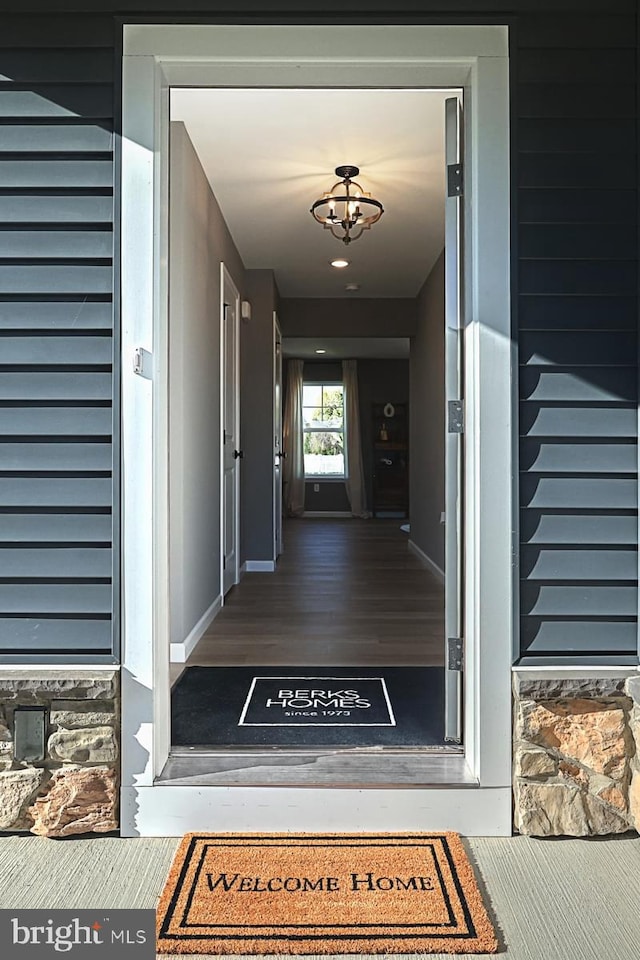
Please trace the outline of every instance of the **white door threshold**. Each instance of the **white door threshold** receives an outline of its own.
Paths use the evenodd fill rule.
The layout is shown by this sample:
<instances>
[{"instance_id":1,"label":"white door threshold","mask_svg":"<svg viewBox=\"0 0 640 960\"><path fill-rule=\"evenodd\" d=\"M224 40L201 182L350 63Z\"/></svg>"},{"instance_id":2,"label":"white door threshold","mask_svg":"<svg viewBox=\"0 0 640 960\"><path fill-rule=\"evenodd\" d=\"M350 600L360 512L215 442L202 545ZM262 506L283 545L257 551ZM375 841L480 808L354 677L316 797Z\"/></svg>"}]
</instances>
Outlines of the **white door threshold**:
<instances>
[{"instance_id":1,"label":"white door threshold","mask_svg":"<svg viewBox=\"0 0 640 960\"><path fill-rule=\"evenodd\" d=\"M479 783L469 770L461 750L442 749L436 752L428 747L424 750L376 748L322 750L298 749L192 750L182 748L181 752L173 751L155 785L164 788L172 786L330 787L342 788L399 787L405 788L426 787L433 789L454 786L458 788L477 788Z\"/></svg>"}]
</instances>

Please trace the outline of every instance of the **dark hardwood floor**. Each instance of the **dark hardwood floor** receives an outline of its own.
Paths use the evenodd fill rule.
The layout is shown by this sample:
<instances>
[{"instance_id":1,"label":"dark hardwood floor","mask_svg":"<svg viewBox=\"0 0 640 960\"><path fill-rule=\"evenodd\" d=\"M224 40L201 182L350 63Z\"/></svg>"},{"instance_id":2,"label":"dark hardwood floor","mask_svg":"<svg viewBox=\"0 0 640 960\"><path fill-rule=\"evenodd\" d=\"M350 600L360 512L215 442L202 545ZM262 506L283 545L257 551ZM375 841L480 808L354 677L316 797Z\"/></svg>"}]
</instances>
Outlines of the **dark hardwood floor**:
<instances>
[{"instance_id":1,"label":"dark hardwood floor","mask_svg":"<svg viewBox=\"0 0 640 960\"><path fill-rule=\"evenodd\" d=\"M408 535L400 530L401 520L300 519L287 521L284 526L284 549L274 573L247 573L228 595L223 608L190 657L187 665L332 665L337 666L414 665L436 666L444 664L444 587L408 547Z\"/></svg>"}]
</instances>

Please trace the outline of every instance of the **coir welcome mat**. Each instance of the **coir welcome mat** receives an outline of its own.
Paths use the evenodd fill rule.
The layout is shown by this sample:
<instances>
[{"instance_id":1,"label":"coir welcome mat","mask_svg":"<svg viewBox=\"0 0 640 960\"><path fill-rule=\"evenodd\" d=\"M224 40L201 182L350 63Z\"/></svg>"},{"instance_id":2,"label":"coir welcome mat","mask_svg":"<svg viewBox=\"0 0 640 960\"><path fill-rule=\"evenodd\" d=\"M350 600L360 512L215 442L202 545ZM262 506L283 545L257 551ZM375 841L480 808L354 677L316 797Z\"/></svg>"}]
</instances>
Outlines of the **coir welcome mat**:
<instances>
[{"instance_id":1,"label":"coir welcome mat","mask_svg":"<svg viewBox=\"0 0 640 960\"><path fill-rule=\"evenodd\" d=\"M496 938L459 835L452 833L387 835L305 834L188 834L182 840L158 907L158 951L162 953L241 954L439 953L487 953L497 951Z\"/></svg>"},{"instance_id":2,"label":"coir welcome mat","mask_svg":"<svg viewBox=\"0 0 640 960\"><path fill-rule=\"evenodd\" d=\"M444 745L444 669L440 667L258 667L187 667L172 692L172 742L173 746L226 745L413 746Z\"/></svg>"}]
</instances>

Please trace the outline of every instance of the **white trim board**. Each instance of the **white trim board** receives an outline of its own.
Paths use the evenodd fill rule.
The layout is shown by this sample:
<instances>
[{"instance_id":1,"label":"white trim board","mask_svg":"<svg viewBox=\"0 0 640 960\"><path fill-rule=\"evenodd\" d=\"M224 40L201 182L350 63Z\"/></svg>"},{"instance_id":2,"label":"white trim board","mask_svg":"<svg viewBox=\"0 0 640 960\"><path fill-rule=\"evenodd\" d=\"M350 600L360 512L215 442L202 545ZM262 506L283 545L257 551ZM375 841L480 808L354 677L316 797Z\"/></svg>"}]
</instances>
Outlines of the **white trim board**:
<instances>
[{"instance_id":1,"label":"white trim board","mask_svg":"<svg viewBox=\"0 0 640 960\"><path fill-rule=\"evenodd\" d=\"M408 540L408 546L411 551L419 557L434 576L443 584L445 583L445 572L412 540Z\"/></svg>"},{"instance_id":2,"label":"white trim board","mask_svg":"<svg viewBox=\"0 0 640 960\"><path fill-rule=\"evenodd\" d=\"M517 366L510 328L510 207L508 26L437 26L161 25L125 24L123 65L122 230L122 338L123 639L122 834L172 833L180 805L189 804L184 816L195 818L201 799L218 825L243 821L245 828L264 829L263 802L285 812L287 791L276 788L211 793L153 784L169 755L169 644L164 632L166 510L163 470L167 352L166 272L168 99L170 86L440 89L444 86L464 90L465 112L465 312L464 316L466 424L465 443L465 624L464 742L466 763L480 786L475 790L439 789L438 823L465 833L505 834L511 827L511 675L515 614L513 594L517 492L513 371ZM300 795L300 819L317 828L329 801L335 830L354 828L352 809L337 798L359 796L358 791L309 789ZM385 822L415 826L419 820L417 791L362 792L387 812L377 818L370 805L359 827ZM141 345L154 354L154 381L136 377L131 370L131 352ZM505 803L493 803L499 793Z\"/></svg>"},{"instance_id":3,"label":"white trim board","mask_svg":"<svg viewBox=\"0 0 640 960\"><path fill-rule=\"evenodd\" d=\"M512 673L530 680L545 679L578 680L608 678L626 678L636 676L640 671L640 666L590 665L577 666L573 664L566 665L553 663L548 665L513 665Z\"/></svg>"},{"instance_id":4,"label":"white trim board","mask_svg":"<svg viewBox=\"0 0 640 960\"><path fill-rule=\"evenodd\" d=\"M197 644L219 612L222 607L222 597L219 595L205 612L187 636L184 641L178 642L172 642L170 645L170 663L186 663Z\"/></svg>"},{"instance_id":5,"label":"white trim board","mask_svg":"<svg viewBox=\"0 0 640 960\"><path fill-rule=\"evenodd\" d=\"M216 831L245 831L254 829L289 832L298 831L383 831L455 830L468 836L511 836L512 787L483 789L476 787L442 786L429 789L418 788L352 789L277 787L159 786L134 789L124 788L122 796L122 818L131 824L135 815L144 828L144 835L134 828L133 836L182 836L185 832L211 830L214 824Z\"/></svg>"},{"instance_id":6,"label":"white trim board","mask_svg":"<svg viewBox=\"0 0 640 960\"><path fill-rule=\"evenodd\" d=\"M263 84L262 62L273 76L282 74L281 65L290 65L295 79L284 82L286 86L302 87L297 65L301 60L310 65L348 62L381 61L380 65L397 69L396 64L428 62L442 73L457 59L507 58L508 54L507 27L496 25L461 26L385 25L355 24L343 27L319 25L311 26L251 26L188 24L125 24L124 56L149 56L186 65L184 85L202 81L202 61L222 61L225 70L229 64L237 65L239 58L245 58L252 74ZM342 86L342 82L331 83L331 73L325 66L322 86ZM246 75L243 85L249 85Z\"/></svg>"},{"instance_id":7,"label":"white trim board","mask_svg":"<svg viewBox=\"0 0 640 960\"><path fill-rule=\"evenodd\" d=\"M271 573L275 571L276 565L275 560L245 560L241 567L241 574L254 572Z\"/></svg>"},{"instance_id":8,"label":"white trim board","mask_svg":"<svg viewBox=\"0 0 640 960\"><path fill-rule=\"evenodd\" d=\"M71 674L75 678L83 675L90 679L94 674L102 672L120 672L121 668L120 664L101 664L89 665L85 662L67 664L55 662L38 665L37 663L22 664L16 663L12 664L4 663L0 664L0 670L3 677L9 677L13 674L19 674L27 678L40 679L38 678L49 679L59 674L66 678Z\"/></svg>"}]
</instances>

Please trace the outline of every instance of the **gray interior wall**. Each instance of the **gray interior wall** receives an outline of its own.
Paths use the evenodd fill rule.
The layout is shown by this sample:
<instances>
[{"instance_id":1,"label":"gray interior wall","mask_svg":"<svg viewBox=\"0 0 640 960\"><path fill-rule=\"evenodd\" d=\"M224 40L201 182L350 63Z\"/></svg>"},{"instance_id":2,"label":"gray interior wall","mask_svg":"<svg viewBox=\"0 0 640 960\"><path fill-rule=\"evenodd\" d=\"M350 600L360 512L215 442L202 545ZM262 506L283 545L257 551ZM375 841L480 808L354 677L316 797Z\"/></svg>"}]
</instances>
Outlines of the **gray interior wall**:
<instances>
[{"instance_id":1,"label":"gray interior wall","mask_svg":"<svg viewBox=\"0 0 640 960\"><path fill-rule=\"evenodd\" d=\"M241 443L244 456L241 462L241 560L275 560L273 516L275 427L273 417L273 313L278 307L277 290L272 270L247 270L246 275L246 297L251 304L252 312L251 321L241 321L240 339L241 403Z\"/></svg>"},{"instance_id":2,"label":"gray interior wall","mask_svg":"<svg viewBox=\"0 0 640 960\"><path fill-rule=\"evenodd\" d=\"M305 486L305 511L316 512L343 512L350 513L350 506L343 481L306 481Z\"/></svg>"},{"instance_id":3,"label":"gray interior wall","mask_svg":"<svg viewBox=\"0 0 640 960\"><path fill-rule=\"evenodd\" d=\"M444 319L444 252L436 262L418 297L417 334L411 339L410 360L410 538L440 569L444 570L444 527L439 518L445 507L445 470Z\"/></svg>"},{"instance_id":4,"label":"gray interior wall","mask_svg":"<svg viewBox=\"0 0 640 960\"><path fill-rule=\"evenodd\" d=\"M171 643L183 642L220 593L220 261L224 261L241 293L244 285L244 268L183 123L171 123L169 306L169 421L170 475L169 482Z\"/></svg>"},{"instance_id":5,"label":"gray interior wall","mask_svg":"<svg viewBox=\"0 0 640 960\"><path fill-rule=\"evenodd\" d=\"M327 337L409 337L415 332L416 312L416 298L389 298L385 299L313 298L304 299L282 298L280 306L280 322L283 336L298 337L316 337L321 334Z\"/></svg>"}]
</instances>

